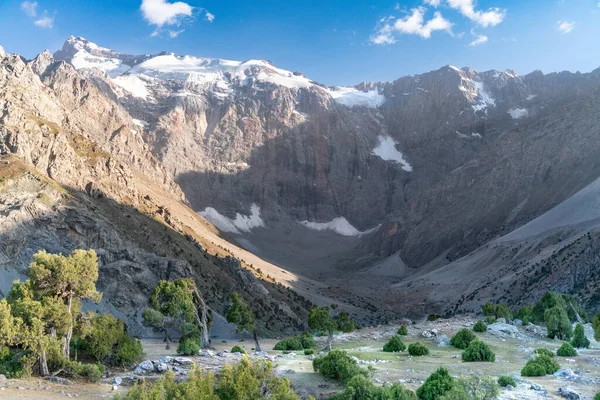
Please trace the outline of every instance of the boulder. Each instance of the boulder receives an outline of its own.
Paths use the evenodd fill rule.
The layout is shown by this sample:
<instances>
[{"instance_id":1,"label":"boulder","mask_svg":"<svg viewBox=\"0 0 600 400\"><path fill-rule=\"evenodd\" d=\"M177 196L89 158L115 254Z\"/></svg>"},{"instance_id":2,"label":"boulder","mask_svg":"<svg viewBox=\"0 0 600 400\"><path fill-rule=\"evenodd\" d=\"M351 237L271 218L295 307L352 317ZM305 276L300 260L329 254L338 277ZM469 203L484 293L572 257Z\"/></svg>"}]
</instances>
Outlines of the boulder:
<instances>
[{"instance_id":1,"label":"boulder","mask_svg":"<svg viewBox=\"0 0 600 400\"><path fill-rule=\"evenodd\" d=\"M448 347L452 344L450 344L450 339L444 334L437 336L433 339L433 341L437 346L438 347Z\"/></svg>"},{"instance_id":2,"label":"boulder","mask_svg":"<svg viewBox=\"0 0 600 400\"><path fill-rule=\"evenodd\" d=\"M572 400L579 400L582 398L580 394L576 392L572 389L567 387L563 388L564 387L559 387L558 390L560 396L567 399Z\"/></svg>"},{"instance_id":3,"label":"boulder","mask_svg":"<svg viewBox=\"0 0 600 400\"><path fill-rule=\"evenodd\" d=\"M537 384L533 383L535 384L531 384L530 389L536 391L545 391L545 390L541 385Z\"/></svg>"},{"instance_id":4,"label":"boulder","mask_svg":"<svg viewBox=\"0 0 600 400\"><path fill-rule=\"evenodd\" d=\"M160 360L160 362L165 363L172 363L173 361L173 357L169 356L162 356Z\"/></svg>"},{"instance_id":5,"label":"boulder","mask_svg":"<svg viewBox=\"0 0 600 400\"><path fill-rule=\"evenodd\" d=\"M154 365L151 361L147 360L142 362L135 368L134 373L140 375L146 374L150 373L154 371Z\"/></svg>"},{"instance_id":6,"label":"boulder","mask_svg":"<svg viewBox=\"0 0 600 400\"><path fill-rule=\"evenodd\" d=\"M155 369L156 372L163 373L167 371L168 371L168 366L167 364L162 362L159 362L154 365Z\"/></svg>"},{"instance_id":7,"label":"boulder","mask_svg":"<svg viewBox=\"0 0 600 400\"><path fill-rule=\"evenodd\" d=\"M184 357L176 357L174 360L175 363L182 365L191 365L193 361L191 359Z\"/></svg>"},{"instance_id":8,"label":"boulder","mask_svg":"<svg viewBox=\"0 0 600 400\"><path fill-rule=\"evenodd\" d=\"M488 332L501 336L506 335L513 337L517 336L519 332L516 326L504 323L495 322L495 323L488 325Z\"/></svg>"},{"instance_id":9,"label":"boulder","mask_svg":"<svg viewBox=\"0 0 600 400\"><path fill-rule=\"evenodd\" d=\"M113 380L113 385L117 385L117 386L122 384L123 379L120 377L115 377Z\"/></svg>"},{"instance_id":10,"label":"boulder","mask_svg":"<svg viewBox=\"0 0 600 400\"><path fill-rule=\"evenodd\" d=\"M518 319L514 319L516 320L513 320L513 324L516 326L521 326L523 325L522 320Z\"/></svg>"},{"instance_id":11,"label":"boulder","mask_svg":"<svg viewBox=\"0 0 600 400\"><path fill-rule=\"evenodd\" d=\"M562 368L553 374L556 378L557 377L563 378L569 380L573 380L578 378L578 375L570 369L568 368Z\"/></svg>"},{"instance_id":12,"label":"boulder","mask_svg":"<svg viewBox=\"0 0 600 400\"><path fill-rule=\"evenodd\" d=\"M506 324L507 322L505 318L499 318L494 322L499 323L501 323Z\"/></svg>"},{"instance_id":13,"label":"boulder","mask_svg":"<svg viewBox=\"0 0 600 400\"><path fill-rule=\"evenodd\" d=\"M426 338L432 338L436 336L437 336L437 330L435 329L429 330L431 329L426 329L428 330L423 331L422 336Z\"/></svg>"}]
</instances>

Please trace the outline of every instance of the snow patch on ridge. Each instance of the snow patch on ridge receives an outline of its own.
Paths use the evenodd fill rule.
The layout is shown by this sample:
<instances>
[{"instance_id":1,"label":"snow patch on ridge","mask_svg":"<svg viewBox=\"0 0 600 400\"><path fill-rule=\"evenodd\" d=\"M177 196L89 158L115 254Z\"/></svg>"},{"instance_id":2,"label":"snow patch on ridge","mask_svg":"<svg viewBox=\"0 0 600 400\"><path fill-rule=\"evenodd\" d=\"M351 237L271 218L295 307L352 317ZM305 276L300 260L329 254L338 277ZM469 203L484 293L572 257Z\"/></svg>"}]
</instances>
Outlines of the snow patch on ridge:
<instances>
[{"instance_id":1,"label":"snow patch on ridge","mask_svg":"<svg viewBox=\"0 0 600 400\"><path fill-rule=\"evenodd\" d=\"M530 112L526 109L520 108L512 108L507 111L509 115L510 114L513 119L519 119L523 118L528 117L529 113Z\"/></svg>"},{"instance_id":2,"label":"snow patch on ridge","mask_svg":"<svg viewBox=\"0 0 600 400\"><path fill-rule=\"evenodd\" d=\"M336 102L349 107L358 106L364 106L374 108L381 106L386 100L384 96L379 93L378 88L367 92L364 92L352 87L346 87L336 86L328 90L329 93Z\"/></svg>"},{"instance_id":3,"label":"snow patch on ridge","mask_svg":"<svg viewBox=\"0 0 600 400\"><path fill-rule=\"evenodd\" d=\"M91 55L91 54L84 50L80 50L71 58L71 63L77 70L87 68L96 68L101 70L112 78L115 78L129 70L130 66L123 64L121 60L114 58L104 57Z\"/></svg>"},{"instance_id":4,"label":"snow patch on ridge","mask_svg":"<svg viewBox=\"0 0 600 400\"><path fill-rule=\"evenodd\" d=\"M221 214L213 207L206 207L205 210L200 212L199 214L214 225L221 231L239 234L242 232L250 233L253 228L261 227L265 227L264 222L260 216L260 207L253 203L250 209L251 214L247 216L237 213L235 219L229 218Z\"/></svg>"},{"instance_id":5,"label":"snow patch on ridge","mask_svg":"<svg viewBox=\"0 0 600 400\"><path fill-rule=\"evenodd\" d=\"M477 93L477 103L472 105L473 110L476 112L480 111L484 111L487 113L488 106L495 106L495 101L489 93L484 90L483 83L476 81L472 81L476 89Z\"/></svg>"},{"instance_id":6,"label":"snow patch on ridge","mask_svg":"<svg viewBox=\"0 0 600 400\"><path fill-rule=\"evenodd\" d=\"M363 232L359 231L353 226L343 217L337 217L329 222L323 223L314 222L305 220L306 221L297 221L307 228L319 231L329 230L333 231L338 234L344 236L358 236L372 232L378 229L379 226L376 227Z\"/></svg>"},{"instance_id":7,"label":"snow patch on ridge","mask_svg":"<svg viewBox=\"0 0 600 400\"><path fill-rule=\"evenodd\" d=\"M395 148L397 144L394 139L388 136L384 136L380 135L378 138L379 144L373 149L372 153L386 161L391 161L396 162L402 164L402 169L410 173L413 170L411 165L405 160L402 153Z\"/></svg>"},{"instance_id":8,"label":"snow patch on ridge","mask_svg":"<svg viewBox=\"0 0 600 400\"><path fill-rule=\"evenodd\" d=\"M144 99L147 99L149 92L145 82L136 76L127 74L119 76L113 79L113 82L120 87L124 89L132 95L132 96Z\"/></svg>"}]
</instances>

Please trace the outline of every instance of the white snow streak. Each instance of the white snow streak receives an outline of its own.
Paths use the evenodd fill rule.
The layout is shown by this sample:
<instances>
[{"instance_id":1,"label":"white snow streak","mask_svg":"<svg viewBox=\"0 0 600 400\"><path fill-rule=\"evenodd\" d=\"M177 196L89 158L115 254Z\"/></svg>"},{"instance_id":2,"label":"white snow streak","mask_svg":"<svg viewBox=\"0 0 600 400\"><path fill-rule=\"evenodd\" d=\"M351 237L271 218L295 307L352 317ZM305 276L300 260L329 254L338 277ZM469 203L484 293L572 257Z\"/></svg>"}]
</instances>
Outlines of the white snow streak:
<instances>
[{"instance_id":1,"label":"white snow streak","mask_svg":"<svg viewBox=\"0 0 600 400\"><path fill-rule=\"evenodd\" d=\"M250 208L251 214L248 216L236 213L236 218L234 219L229 218L221 214L213 207L206 207L204 211L200 212L200 215L217 227L221 231L241 234L241 231L248 233L254 228L261 227L265 227L264 221L260 218L260 207L253 203Z\"/></svg>"},{"instance_id":2,"label":"white snow streak","mask_svg":"<svg viewBox=\"0 0 600 400\"><path fill-rule=\"evenodd\" d=\"M350 107L357 106L364 106L374 108L381 106L385 101L385 97L379 93L377 89L366 92L364 92L352 87L345 87L337 86L329 89L329 93L337 103Z\"/></svg>"},{"instance_id":3,"label":"white snow streak","mask_svg":"<svg viewBox=\"0 0 600 400\"><path fill-rule=\"evenodd\" d=\"M359 231L353 226L343 217L338 217L329 222L322 223L307 221L299 221L299 223L310 229L320 231L329 230L333 231L338 234L344 236L359 236L365 234L370 233L378 229L379 226L376 227L363 232Z\"/></svg>"},{"instance_id":4,"label":"white snow streak","mask_svg":"<svg viewBox=\"0 0 600 400\"><path fill-rule=\"evenodd\" d=\"M520 108L512 108L507 111L509 115L510 114L513 119L519 119L523 118L528 117L529 113L530 112L526 109Z\"/></svg>"},{"instance_id":5,"label":"white snow streak","mask_svg":"<svg viewBox=\"0 0 600 400\"><path fill-rule=\"evenodd\" d=\"M131 94L132 96L140 98L147 99L149 92L146 86L145 82L135 75L130 75L128 74L119 76L113 79L113 82Z\"/></svg>"},{"instance_id":6,"label":"white snow streak","mask_svg":"<svg viewBox=\"0 0 600 400\"><path fill-rule=\"evenodd\" d=\"M402 169L410 173L413 170L411 165L405 160L402 153L395 148L397 144L394 139L388 136L383 136L381 135L377 137L379 142L377 147L373 149L372 153L377 156L378 156L384 160L396 162L402 164Z\"/></svg>"}]
</instances>

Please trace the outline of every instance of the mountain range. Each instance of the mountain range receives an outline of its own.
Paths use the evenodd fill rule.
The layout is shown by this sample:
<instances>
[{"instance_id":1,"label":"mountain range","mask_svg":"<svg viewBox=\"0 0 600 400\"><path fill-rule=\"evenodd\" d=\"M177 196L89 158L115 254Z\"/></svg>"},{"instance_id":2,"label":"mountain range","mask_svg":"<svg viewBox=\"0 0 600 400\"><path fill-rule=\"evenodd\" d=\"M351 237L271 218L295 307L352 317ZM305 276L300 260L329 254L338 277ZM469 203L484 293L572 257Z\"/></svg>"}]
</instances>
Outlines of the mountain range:
<instances>
[{"instance_id":1,"label":"mountain range","mask_svg":"<svg viewBox=\"0 0 600 400\"><path fill-rule=\"evenodd\" d=\"M510 70L481 72L452 66L390 82L360 83L353 87L328 86L262 60L234 61L183 56L171 53L128 55L104 48L82 38L71 36L55 54L45 51L31 61L0 50L0 266L4 270L0 290L4 294L12 279L21 275L37 249L66 253L78 247L95 248L101 256L100 285L106 297L102 305L134 322L157 280L192 275L199 283L212 309L221 314L233 288L246 292L266 330L301 329L311 303L339 305L369 325L397 317L474 311L488 299L515 305L530 303L549 289L571 293L590 309L600 310L600 218L600 69L587 73L532 73L522 76Z\"/></svg>"}]
</instances>

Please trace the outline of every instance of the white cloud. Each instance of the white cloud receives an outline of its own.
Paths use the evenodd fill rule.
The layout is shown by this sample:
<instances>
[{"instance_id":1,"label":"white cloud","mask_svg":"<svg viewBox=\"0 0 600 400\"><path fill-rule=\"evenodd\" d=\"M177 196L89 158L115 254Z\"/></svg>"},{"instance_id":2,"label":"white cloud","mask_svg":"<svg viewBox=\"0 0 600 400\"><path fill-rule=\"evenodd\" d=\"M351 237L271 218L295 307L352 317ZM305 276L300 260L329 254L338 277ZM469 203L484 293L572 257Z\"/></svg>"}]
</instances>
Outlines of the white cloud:
<instances>
[{"instance_id":1,"label":"white cloud","mask_svg":"<svg viewBox=\"0 0 600 400\"><path fill-rule=\"evenodd\" d=\"M37 8L38 4L37 2L23 1L20 6L21 10L28 16L32 18L37 16Z\"/></svg>"},{"instance_id":2,"label":"white cloud","mask_svg":"<svg viewBox=\"0 0 600 400\"><path fill-rule=\"evenodd\" d=\"M185 2L179 2L171 3L165 0L142 0L141 9L144 18L151 24L160 27L164 25L179 25L184 17L191 17L194 8Z\"/></svg>"},{"instance_id":3,"label":"white cloud","mask_svg":"<svg viewBox=\"0 0 600 400\"><path fill-rule=\"evenodd\" d=\"M474 40L470 43L469 42L469 46L473 47L478 46L484 44L488 41L488 37L485 35L476 35Z\"/></svg>"},{"instance_id":4,"label":"white cloud","mask_svg":"<svg viewBox=\"0 0 600 400\"><path fill-rule=\"evenodd\" d=\"M424 4L430 5L436 8L441 5L441 0L423 0Z\"/></svg>"},{"instance_id":5,"label":"white cloud","mask_svg":"<svg viewBox=\"0 0 600 400\"><path fill-rule=\"evenodd\" d=\"M486 11L476 10L476 0L446 0L449 6L457 10L464 16L475 22L482 27L495 26L502 22L506 16L506 10L498 8L491 8Z\"/></svg>"},{"instance_id":6,"label":"white cloud","mask_svg":"<svg viewBox=\"0 0 600 400\"><path fill-rule=\"evenodd\" d=\"M42 16L38 19L34 21L34 25L35 25L42 28L52 28L54 23L55 17L55 15L49 15L47 11L44 11L44 15Z\"/></svg>"},{"instance_id":7,"label":"white cloud","mask_svg":"<svg viewBox=\"0 0 600 400\"><path fill-rule=\"evenodd\" d=\"M205 14L206 19L210 22L213 22L215 18L214 14L210 13L211 12L206 11Z\"/></svg>"},{"instance_id":8,"label":"white cloud","mask_svg":"<svg viewBox=\"0 0 600 400\"><path fill-rule=\"evenodd\" d=\"M170 37L171 38L175 38L179 36L180 34L184 32L184 29L176 31L169 30L168 32Z\"/></svg>"},{"instance_id":9,"label":"white cloud","mask_svg":"<svg viewBox=\"0 0 600 400\"><path fill-rule=\"evenodd\" d=\"M394 33L419 35L423 38L430 38L433 31L446 31L451 34L452 23L444 18L440 12L435 12L432 19L426 21L424 16L426 9L422 7L412 9L412 14L397 20L393 23L387 22L376 31L370 38L371 43L376 44L390 44L395 43ZM379 22L390 21L390 17Z\"/></svg>"},{"instance_id":10,"label":"white cloud","mask_svg":"<svg viewBox=\"0 0 600 400\"><path fill-rule=\"evenodd\" d=\"M561 33L567 34L573 31L573 30L575 26L575 22L561 20L563 21L557 21L558 28Z\"/></svg>"}]
</instances>

